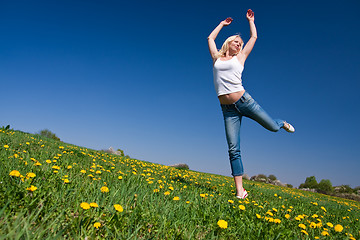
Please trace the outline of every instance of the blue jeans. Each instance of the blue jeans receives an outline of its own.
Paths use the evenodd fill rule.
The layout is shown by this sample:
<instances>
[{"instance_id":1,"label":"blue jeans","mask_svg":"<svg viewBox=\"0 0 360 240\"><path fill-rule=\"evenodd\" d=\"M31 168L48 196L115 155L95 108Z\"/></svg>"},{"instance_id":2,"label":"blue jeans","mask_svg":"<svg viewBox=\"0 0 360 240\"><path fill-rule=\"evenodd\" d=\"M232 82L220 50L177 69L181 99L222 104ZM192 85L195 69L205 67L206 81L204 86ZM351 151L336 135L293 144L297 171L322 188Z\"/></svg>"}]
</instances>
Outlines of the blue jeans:
<instances>
[{"instance_id":1,"label":"blue jeans","mask_svg":"<svg viewBox=\"0 0 360 240\"><path fill-rule=\"evenodd\" d=\"M240 146L240 133L241 121L243 116L253 119L265 128L271 131L275 132L284 126L284 121L279 119L272 119L251 96L246 91L239 100L233 104L221 104L221 106L224 118L226 135L228 145L230 162L233 177L234 176L241 176L244 174L243 163L242 165Z\"/></svg>"}]
</instances>

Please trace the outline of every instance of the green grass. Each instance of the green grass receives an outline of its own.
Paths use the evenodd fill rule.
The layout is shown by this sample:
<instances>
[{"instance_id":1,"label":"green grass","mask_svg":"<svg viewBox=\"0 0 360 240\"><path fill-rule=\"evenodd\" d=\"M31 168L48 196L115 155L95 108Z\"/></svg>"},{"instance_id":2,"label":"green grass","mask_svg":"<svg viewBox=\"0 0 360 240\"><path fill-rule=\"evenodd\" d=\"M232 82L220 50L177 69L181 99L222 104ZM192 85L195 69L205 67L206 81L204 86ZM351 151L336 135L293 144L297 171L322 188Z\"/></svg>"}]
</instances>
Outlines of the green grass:
<instances>
[{"instance_id":1,"label":"green grass","mask_svg":"<svg viewBox=\"0 0 360 240\"><path fill-rule=\"evenodd\" d=\"M234 197L233 178L179 169L109 154L17 131L0 129L0 239L162 239L352 239L360 239L360 204L354 201L249 181L245 181L244 185L249 193L249 198L240 201ZM80 205L84 202L98 205L85 210ZM218 224L219 219L227 222L227 228L220 228ZM122 205L123 211L116 211L114 204ZM105 185L109 192L101 192ZM329 237L321 235L328 233Z\"/></svg>"}]
</instances>

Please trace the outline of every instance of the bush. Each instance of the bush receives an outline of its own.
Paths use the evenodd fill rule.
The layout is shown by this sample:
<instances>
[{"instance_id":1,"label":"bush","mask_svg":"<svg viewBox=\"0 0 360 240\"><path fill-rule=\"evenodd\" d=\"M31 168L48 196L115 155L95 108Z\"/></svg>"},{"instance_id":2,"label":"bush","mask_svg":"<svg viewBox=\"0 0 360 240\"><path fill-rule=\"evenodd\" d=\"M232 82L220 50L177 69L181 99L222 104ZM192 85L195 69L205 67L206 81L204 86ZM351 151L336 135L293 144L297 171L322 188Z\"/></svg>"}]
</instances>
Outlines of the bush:
<instances>
[{"instance_id":1,"label":"bush","mask_svg":"<svg viewBox=\"0 0 360 240\"><path fill-rule=\"evenodd\" d=\"M293 188L293 185L291 184L287 184L285 185L289 188Z\"/></svg>"},{"instance_id":2,"label":"bush","mask_svg":"<svg viewBox=\"0 0 360 240\"><path fill-rule=\"evenodd\" d=\"M311 177L306 178L305 183L302 184L298 187L301 188L305 188L316 189L318 185L317 181L316 180L315 176L311 176Z\"/></svg>"},{"instance_id":3,"label":"bush","mask_svg":"<svg viewBox=\"0 0 360 240\"><path fill-rule=\"evenodd\" d=\"M118 152L120 152L120 156L124 156L124 151L120 149L117 149Z\"/></svg>"},{"instance_id":4,"label":"bush","mask_svg":"<svg viewBox=\"0 0 360 240\"><path fill-rule=\"evenodd\" d=\"M187 164L183 163L178 163L180 164L175 164L170 166L178 169L180 169L189 170L189 166Z\"/></svg>"},{"instance_id":5,"label":"bush","mask_svg":"<svg viewBox=\"0 0 360 240\"><path fill-rule=\"evenodd\" d=\"M353 189L348 185L342 185L335 188L335 190L336 192L341 193L355 193L356 191L357 190Z\"/></svg>"},{"instance_id":6,"label":"bush","mask_svg":"<svg viewBox=\"0 0 360 240\"><path fill-rule=\"evenodd\" d=\"M258 174L257 177L258 178L266 179L267 180L268 179L266 175L262 174Z\"/></svg>"},{"instance_id":7,"label":"bush","mask_svg":"<svg viewBox=\"0 0 360 240\"><path fill-rule=\"evenodd\" d=\"M277 180L277 177L276 176L271 174L271 175L268 176L268 180L269 179L273 181Z\"/></svg>"},{"instance_id":8,"label":"bush","mask_svg":"<svg viewBox=\"0 0 360 240\"><path fill-rule=\"evenodd\" d=\"M318 184L316 188L319 192L326 193L331 193L333 190L332 184L329 179L324 179L322 180L321 180L319 184Z\"/></svg>"},{"instance_id":9,"label":"bush","mask_svg":"<svg viewBox=\"0 0 360 240\"><path fill-rule=\"evenodd\" d=\"M44 130L41 130L38 134L45 137L60 141L60 138L56 136L56 134L51 132L51 131L47 129L42 129Z\"/></svg>"}]
</instances>

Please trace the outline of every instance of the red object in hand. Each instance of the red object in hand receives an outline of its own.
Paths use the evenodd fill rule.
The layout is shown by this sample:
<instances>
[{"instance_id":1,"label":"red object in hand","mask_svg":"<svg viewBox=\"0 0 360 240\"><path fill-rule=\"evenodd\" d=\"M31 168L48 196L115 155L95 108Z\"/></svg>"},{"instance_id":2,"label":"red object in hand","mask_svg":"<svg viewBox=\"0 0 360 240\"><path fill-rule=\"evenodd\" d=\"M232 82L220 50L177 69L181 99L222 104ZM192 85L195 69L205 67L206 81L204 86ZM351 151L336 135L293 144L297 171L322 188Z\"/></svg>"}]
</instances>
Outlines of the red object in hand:
<instances>
[{"instance_id":1,"label":"red object in hand","mask_svg":"<svg viewBox=\"0 0 360 240\"><path fill-rule=\"evenodd\" d=\"M251 18L254 14L254 13L250 8L247 12L247 14L251 16Z\"/></svg>"},{"instance_id":2,"label":"red object in hand","mask_svg":"<svg viewBox=\"0 0 360 240\"><path fill-rule=\"evenodd\" d=\"M234 20L230 17L229 16L226 20L226 22L232 22Z\"/></svg>"}]
</instances>

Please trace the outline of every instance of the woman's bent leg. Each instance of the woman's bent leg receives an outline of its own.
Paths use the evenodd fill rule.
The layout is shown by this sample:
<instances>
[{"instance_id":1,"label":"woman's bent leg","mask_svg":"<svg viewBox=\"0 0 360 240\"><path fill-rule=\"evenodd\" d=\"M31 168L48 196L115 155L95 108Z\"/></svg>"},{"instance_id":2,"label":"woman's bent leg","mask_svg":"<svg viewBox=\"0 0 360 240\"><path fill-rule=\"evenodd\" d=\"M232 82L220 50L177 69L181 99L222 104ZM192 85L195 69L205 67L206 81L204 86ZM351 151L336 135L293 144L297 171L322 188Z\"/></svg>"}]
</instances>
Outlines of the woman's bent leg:
<instances>
[{"instance_id":1,"label":"woman's bent leg","mask_svg":"<svg viewBox=\"0 0 360 240\"><path fill-rule=\"evenodd\" d=\"M271 118L263 108L246 92L245 92L241 99L235 105L241 113L245 116L250 118L254 120L264 127L265 128L271 131L275 132L277 131L284 126L284 120Z\"/></svg>"}]
</instances>

